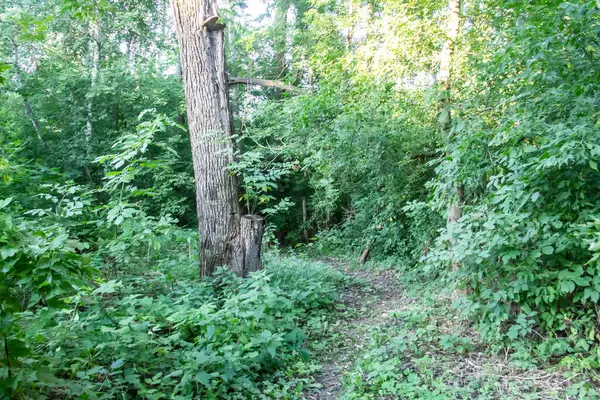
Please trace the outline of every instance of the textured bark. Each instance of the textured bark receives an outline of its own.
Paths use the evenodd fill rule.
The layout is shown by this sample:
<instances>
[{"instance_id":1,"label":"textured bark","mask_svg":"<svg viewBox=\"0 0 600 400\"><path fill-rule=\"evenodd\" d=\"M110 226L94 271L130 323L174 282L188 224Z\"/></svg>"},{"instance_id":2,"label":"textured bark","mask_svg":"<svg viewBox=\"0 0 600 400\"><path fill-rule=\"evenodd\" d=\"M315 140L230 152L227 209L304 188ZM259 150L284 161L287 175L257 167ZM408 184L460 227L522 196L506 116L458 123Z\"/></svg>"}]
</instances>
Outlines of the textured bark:
<instances>
[{"instance_id":1,"label":"textured bark","mask_svg":"<svg viewBox=\"0 0 600 400\"><path fill-rule=\"evenodd\" d=\"M274 44L276 76L280 79L286 75L286 59L285 61L287 50L287 16L289 5L289 1L280 0L276 5L274 21L275 35Z\"/></svg>"},{"instance_id":2,"label":"textured bark","mask_svg":"<svg viewBox=\"0 0 600 400\"><path fill-rule=\"evenodd\" d=\"M450 141L451 117L451 111L449 106L450 98L452 57L459 30L460 22L460 8L461 0L449 0L448 9L448 20L446 38L440 57L440 69L438 75L438 79L441 86L445 92L441 102L440 114L438 122L440 129L448 141ZM457 186L448 211L447 226L456 223L462 216L462 204L464 193L462 186ZM460 264L454 255L455 238L451 236L450 241L450 249L452 260L452 270L455 271L460 268Z\"/></svg>"},{"instance_id":3,"label":"textured bark","mask_svg":"<svg viewBox=\"0 0 600 400\"><path fill-rule=\"evenodd\" d=\"M36 118L31 107L29 102L27 98L24 97L24 105L26 112L32 123L36 132L37 137L40 142L42 141L41 133L40 128L39 122Z\"/></svg>"},{"instance_id":4,"label":"textured bark","mask_svg":"<svg viewBox=\"0 0 600 400\"><path fill-rule=\"evenodd\" d=\"M257 271L262 268L261 251L262 238L264 229L264 220L262 217L255 215L244 215L241 219L241 238L243 255L244 255L243 269L241 273L234 271L239 275L246 277L249 273Z\"/></svg>"},{"instance_id":5,"label":"textured bark","mask_svg":"<svg viewBox=\"0 0 600 400\"><path fill-rule=\"evenodd\" d=\"M139 77L136 67L136 54L138 45L133 38L128 43L127 47L128 53L128 67L130 74L136 82L136 84ZM139 84L138 87L139 90Z\"/></svg>"},{"instance_id":6,"label":"textured bark","mask_svg":"<svg viewBox=\"0 0 600 400\"><path fill-rule=\"evenodd\" d=\"M98 21L93 20L90 24L90 34L89 49L91 61L90 70L90 91L86 107L87 109L87 117L85 135L86 141L89 142L93 135L93 106L94 90L97 82L98 76L100 58L99 49L99 38L100 34Z\"/></svg>"},{"instance_id":7,"label":"textured bark","mask_svg":"<svg viewBox=\"0 0 600 400\"><path fill-rule=\"evenodd\" d=\"M455 197L456 197L450 206L448 213L447 225L449 225L458 222L462 215L463 188L460 186L455 189ZM450 240L452 263L452 270L457 271L460 267L460 262L455 258L454 253L455 239L451 235Z\"/></svg>"},{"instance_id":8,"label":"textured bark","mask_svg":"<svg viewBox=\"0 0 600 400\"><path fill-rule=\"evenodd\" d=\"M459 25L460 21L460 0L449 0L448 9L448 19L446 37L440 56L440 65L439 72L437 77L441 86L446 90L450 90L450 84L452 57L456 40L458 36Z\"/></svg>"},{"instance_id":9,"label":"textured bark","mask_svg":"<svg viewBox=\"0 0 600 400\"><path fill-rule=\"evenodd\" d=\"M367 247L362 254L359 260L359 262L361 265L365 264L370 254L370 247Z\"/></svg>"},{"instance_id":10,"label":"textured bark","mask_svg":"<svg viewBox=\"0 0 600 400\"><path fill-rule=\"evenodd\" d=\"M349 49L352 42L353 37L354 25L354 9L353 4L354 6L353 0L349 0L348 5L348 16L350 20L351 21L346 33L345 37L345 41L346 49Z\"/></svg>"},{"instance_id":11,"label":"textured bark","mask_svg":"<svg viewBox=\"0 0 600 400\"><path fill-rule=\"evenodd\" d=\"M274 41L273 45L275 56L275 68L274 75L279 79L285 79L287 72L286 62L287 46L287 16L289 5L289 1L285 0L279 0L276 5L274 20ZM277 99L281 98L282 88L276 86L275 95Z\"/></svg>"},{"instance_id":12,"label":"textured bark","mask_svg":"<svg viewBox=\"0 0 600 400\"><path fill-rule=\"evenodd\" d=\"M118 104L114 104L113 107L113 113L114 125L115 131L118 131L119 129L119 106Z\"/></svg>"},{"instance_id":13,"label":"textured bark","mask_svg":"<svg viewBox=\"0 0 600 400\"><path fill-rule=\"evenodd\" d=\"M303 236L306 243L310 242L309 241L309 236L307 226L307 219L308 221L307 212L307 204L306 197L302 197L302 204L301 202L302 210L303 231Z\"/></svg>"},{"instance_id":14,"label":"textured bark","mask_svg":"<svg viewBox=\"0 0 600 400\"><path fill-rule=\"evenodd\" d=\"M227 265L237 273L244 272L244 260L243 245L240 239L240 210L238 202L238 180L228 172L227 167L233 159L233 144L225 68L224 35L223 29L211 29L203 23L218 15L216 0L171 0L180 50L180 57L186 100L188 122L194 167L199 235L199 256L201 276L211 275L217 266Z\"/></svg>"},{"instance_id":15,"label":"textured bark","mask_svg":"<svg viewBox=\"0 0 600 400\"><path fill-rule=\"evenodd\" d=\"M26 113L30 120L36 132L37 137L40 142L42 142L42 138L41 133L39 122L35 116L27 97L22 91L21 94L23 98L23 102ZM23 78L20 66L19 48L14 38L12 38L13 54L13 62L14 68L18 83L22 86Z\"/></svg>"}]
</instances>

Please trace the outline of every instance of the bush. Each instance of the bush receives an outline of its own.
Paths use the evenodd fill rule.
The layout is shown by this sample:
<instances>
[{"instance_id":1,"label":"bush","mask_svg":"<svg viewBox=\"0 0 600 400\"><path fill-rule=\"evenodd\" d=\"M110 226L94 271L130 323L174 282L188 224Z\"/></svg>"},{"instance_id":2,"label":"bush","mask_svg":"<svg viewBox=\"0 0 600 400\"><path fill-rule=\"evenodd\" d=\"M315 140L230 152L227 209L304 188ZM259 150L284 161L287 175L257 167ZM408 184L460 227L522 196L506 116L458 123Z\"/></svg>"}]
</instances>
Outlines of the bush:
<instances>
[{"instance_id":1,"label":"bush","mask_svg":"<svg viewBox=\"0 0 600 400\"><path fill-rule=\"evenodd\" d=\"M78 294L69 298L70 308L60 310L45 308L19 315L22 323L36 328L27 330L26 343L36 350L20 367L25 378L16 396L31 396L35 393L52 398L232 398L267 397L292 398L298 396L309 381L307 374L315 368L304 345L307 336L302 327L306 321L331 307L337 295L336 288L343 283L343 276L320 264L296 259L280 259L268 255L267 268L246 279L239 279L223 268L213 278L204 281L184 280L169 284L166 278L167 270L156 270L137 277L129 275L88 288L80 288Z\"/></svg>"}]
</instances>

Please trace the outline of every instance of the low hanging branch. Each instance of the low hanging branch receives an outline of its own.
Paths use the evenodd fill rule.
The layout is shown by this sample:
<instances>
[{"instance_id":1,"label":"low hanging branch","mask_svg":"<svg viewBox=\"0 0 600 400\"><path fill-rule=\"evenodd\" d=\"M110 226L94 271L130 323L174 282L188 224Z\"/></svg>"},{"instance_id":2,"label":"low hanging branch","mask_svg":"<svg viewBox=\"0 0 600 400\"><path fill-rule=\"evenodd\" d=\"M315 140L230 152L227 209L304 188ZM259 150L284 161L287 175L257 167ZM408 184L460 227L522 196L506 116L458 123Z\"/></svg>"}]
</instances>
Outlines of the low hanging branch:
<instances>
[{"instance_id":1,"label":"low hanging branch","mask_svg":"<svg viewBox=\"0 0 600 400\"><path fill-rule=\"evenodd\" d=\"M274 80L270 80L254 78L247 78L233 77L228 79L228 84L231 85L241 84L252 85L267 87L271 87L278 88L290 92L295 92L297 93L303 91L297 87L292 85L288 85L281 81Z\"/></svg>"}]
</instances>

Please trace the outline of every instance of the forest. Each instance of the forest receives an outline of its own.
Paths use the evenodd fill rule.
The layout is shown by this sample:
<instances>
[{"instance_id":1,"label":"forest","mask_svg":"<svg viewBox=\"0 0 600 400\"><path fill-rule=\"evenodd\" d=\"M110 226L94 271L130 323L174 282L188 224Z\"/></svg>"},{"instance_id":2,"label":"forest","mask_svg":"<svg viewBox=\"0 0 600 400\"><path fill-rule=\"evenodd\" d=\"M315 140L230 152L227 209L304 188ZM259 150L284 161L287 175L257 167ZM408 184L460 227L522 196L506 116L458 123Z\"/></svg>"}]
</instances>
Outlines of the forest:
<instances>
[{"instance_id":1,"label":"forest","mask_svg":"<svg viewBox=\"0 0 600 400\"><path fill-rule=\"evenodd\" d=\"M426 399L600 399L600 0L0 0L0 399Z\"/></svg>"}]
</instances>

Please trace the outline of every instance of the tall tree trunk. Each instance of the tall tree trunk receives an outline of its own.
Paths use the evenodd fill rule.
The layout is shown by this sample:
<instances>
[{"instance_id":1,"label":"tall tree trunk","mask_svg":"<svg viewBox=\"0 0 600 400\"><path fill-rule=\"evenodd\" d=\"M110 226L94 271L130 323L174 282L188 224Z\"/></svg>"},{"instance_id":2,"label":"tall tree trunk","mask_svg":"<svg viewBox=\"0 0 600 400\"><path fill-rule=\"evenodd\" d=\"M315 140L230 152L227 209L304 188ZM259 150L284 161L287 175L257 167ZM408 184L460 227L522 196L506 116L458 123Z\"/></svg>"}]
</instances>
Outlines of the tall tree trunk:
<instances>
[{"instance_id":1,"label":"tall tree trunk","mask_svg":"<svg viewBox=\"0 0 600 400\"><path fill-rule=\"evenodd\" d=\"M199 256L201 276L211 275L217 266L227 265L237 274L243 276L247 268L245 264L245 241L241 238L240 229L241 212L238 202L238 180L228 172L227 167L233 160L234 146L227 90L227 82L225 70L224 25L218 22L218 14L216 0L171 0L180 50L180 58L186 99L187 113L194 167L199 233Z\"/></svg>"},{"instance_id":2,"label":"tall tree trunk","mask_svg":"<svg viewBox=\"0 0 600 400\"><path fill-rule=\"evenodd\" d=\"M128 42L127 48L128 52L128 67L130 74L134 79L136 83L137 88L139 89L139 84L137 83L139 76L137 72L136 65L136 53L138 45L133 37Z\"/></svg>"},{"instance_id":3,"label":"tall tree trunk","mask_svg":"<svg viewBox=\"0 0 600 400\"><path fill-rule=\"evenodd\" d=\"M274 28L275 34L273 46L274 46L275 60L275 78L284 80L287 73L286 62L287 38L287 16L289 5L289 0L279 0L276 5L274 21ZM276 98L280 99L282 90L280 88L276 88Z\"/></svg>"},{"instance_id":4,"label":"tall tree trunk","mask_svg":"<svg viewBox=\"0 0 600 400\"><path fill-rule=\"evenodd\" d=\"M25 96L23 99L26 112L32 123L36 132L37 137L40 142L42 142L42 138L41 135L39 122L35 116L28 100Z\"/></svg>"},{"instance_id":5,"label":"tall tree trunk","mask_svg":"<svg viewBox=\"0 0 600 400\"><path fill-rule=\"evenodd\" d=\"M42 139L41 132L39 122L35 116L27 97L23 90L20 94L21 94L23 98L23 102L26 113L30 120L36 132L37 137L40 143ZM19 48L15 39L11 38L13 49L13 63L16 76L18 82L21 87L23 84L23 77L21 71L20 65Z\"/></svg>"},{"instance_id":6,"label":"tall tree trunk","mask_svg":"<svg viewBox=\"0 0 600 400\"><path fill-rule=\"evenodd\" d=\"M348 5L348 11L349 25L346 32L345 39L345 43L347 51L349 49L352 42L353 35L354 31L354 0L349 0Z\"/></svg>"},{"instance_id":7,"label":"tall tree trunk","mask_svg":"<svg viewBox=\"0 0 600 400\"><path fill-rule=\"evenodd\" d=\"M94 92L98 77L100 57L99 50L99 38L100 34L99 29L99 22L93 19L90 23L90 32L89 49L91 61L90 70L90 90L86 107L87 109L87 117L85 134L86 142L90 141L93 135L93 104Z\"/></svg>"},{"instance_id":8,"label":"tall tree trunk","mask_svg":"<svg viewBox=\"0 0 600 400\"><path fill-rule=\"evenodd\" d=\"M302 214L303 232L303 236L306 243L310 241L307 225L308 216L307 215L307 201L305 196L303 196L301 200Z\"/></svg>"},{"instance_id":9,"label":"tall tree trunk","mask_svg":"<svg viewBox=\"0 0 600 400\"><path fill-rule=\"evenodd\" d=\"M439 83L446 91L450 90L451 86L450 77L451 79L451 71L452 57L455 45L458 35L460 20L460 8L461 0L449 0L448 9L448 17L446 37L440 56L440 66L438 76Z\"/></svg>"},{"instance_id":10,"label":"tall tree trunk","mask_svg":"<svg viewBox=\"0 0 600 400\"><path fill-rule=\"evenodd\" d=\"M448 9L448 20L446 36L446 40L440 55L440 67L438 75L439 83L444 92L441 101L439 118L438 122L441 132L445 135L447 140L450 141L451 119L451 111L449 105L450 102L452 58L460 24L460 0L449 0ZM462 203L464 192L463 187L457 184L448 212L447 224L450 225L457 222L462 216ZM459 261L454 256L454 248L455 240L452 236L450 240L452 259L452 269L455 271L459 269L460 265Z\"/></svg>"},{"instance_id":11,"label":"tall tree trunk","mask_svg":"<svg viewBox=\"0 0 600 400\"><path fill-rule=\"evenodd\" d=\"M277 79L283 78L286 73L286 59L287 37L287 15L289 6L289 2L286 0L280 0L276 6L274 22L275 28L274 48L275 52L275 66Z\"/></svg>"}]
</instances>

